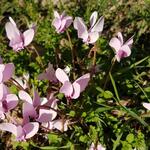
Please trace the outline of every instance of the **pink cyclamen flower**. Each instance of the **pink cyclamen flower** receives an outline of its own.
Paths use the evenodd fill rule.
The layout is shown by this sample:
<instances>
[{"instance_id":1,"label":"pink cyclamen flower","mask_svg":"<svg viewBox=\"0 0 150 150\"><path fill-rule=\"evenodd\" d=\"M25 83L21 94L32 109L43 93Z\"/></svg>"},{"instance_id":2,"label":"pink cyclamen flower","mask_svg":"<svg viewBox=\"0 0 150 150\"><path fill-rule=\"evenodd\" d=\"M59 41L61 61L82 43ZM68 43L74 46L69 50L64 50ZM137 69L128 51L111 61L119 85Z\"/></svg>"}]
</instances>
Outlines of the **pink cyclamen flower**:
<instances>
[{"instance_id":1,"label":"pink cyclamen flower","mask_svg":"<svg viewBox=\"0 0 150 150\"><path fill-rule=\"evenodd\" d=\"M18 102L18 97L14 94L8 94L4 97L6 98L3 98L0 102L0 113L2 117L3 115L4 114L13 109L17 106Z\"/></svg>"},{"instance_id":2,"label":"pink cyclamen flower","mask_svg":"<svg viewBox=\"0 0 150 150\"><path fill-rule=\"evenodd\" d=\"M97 145L97 147L95 147L94 143L92 143L89 150L105 150L107 149L100 144Z\"/></svg>"},{"instance_id":3,"label":"pink cyclamen flower","mask_svg":"<svg viewBox=\"0 0 150 150\"><path fill-rule=\"evenodd\" d=\"M117 37L112 38L109 43L109 44L113 49L114 47L115 52L115 56L118 62L120 62L121 59L127 57L131 55L131 46L133 42L133 36L128 40L124 43L122 33L120 32L118 32Z\"/></svg>"},{"instance_id":4,"label":"pink cyclamen flower","mask_svg":"<svg viewBox=\"0 0 150 150\"><path fill-rule=\"evenodd\" d=\"M146 109L150 110L150 103L143 103L143 105Z\"/></svg>"},{"instance_id":5,"label":"pink cyclamen flower","mask_svg":"<svg viewBox=\"0 0 150 150\"><path fill-rule=\"evenodd\" d=\"M35 122L32 122L28 123L22 126L23 125L17 125L10 123L1 123L0 126L0 130L6 131L10 132L16 136L16 140L19 141L25 141L25 140L30 138L32 137L38 132L39 128L39 123Z\"/></svg>"},{"instance_id":6,"label":"pink cyclamen flower","mask_svg":"<svg viewBox=\"0 0 150 150\"><path fill-rule=\"evenodd\" d=\"M15 68L13 63L9 63L7 64L0 64L0 83L7 81L11 78L14 72L14 70Z\"/></svg>"},{"instance_id":7,"label":"pink cyclamen flower","mask_svg":"<svg viewBox=\"0 0 150 150\"><path fill-rule=\"evenodd\" d=\"M90 19L90 27L88 30L86 25L85 24L85 23L82 18L78 17L75 18L74 23L74 28L77 30L78 34L78 38L81 38L83 41L84 42L87 44L94 44L98 39L103 29L104 23L104 17L100 17L97 22L98 13L95 11L94 11L91 16Z\"/></svg>"},{"instance_id":8,"label":"pink cyclamen flower","mask_svg":"<svg viewBox=\"0 0 150 150\"><path fill-rule=\"evenodd\" d=\"M52 23L52 25L56 28L56 32L58 33L62 33L70 26L73 21L73 20L71 16L67 16L64 11L61 15L56 11L54 11L54 17L55 17Z\"/></svg>"},{"instance_id":9,"label":"pink cyclamen flower","mask_svg":"<svg viewBox=\"0 0 150 150\"><path fill-rule=\"evenodd\" d=\"M50 96L49 99L44 98L44 99L42 102L41 99L38 94L37 91L34 90L34 92L33 101L32 98L30 96L27 92L21 90L20 92L19 90L19 98L24 101L23 108L23 117L24 123L30 122L29 121L29 119L32 118L37 121L40 122L47 122L52 120L56 117L57 113L51 109L50 108L51 107L55 109L57 109L57 99L53 98L55 97ZM45 110L44 106L47 107ZM41 109L40 107L41 105ZM49 109L47 108L49 107Z\"/></svg>"},{"instance_id":10,"label":"pink cyclamen flower","mask_svg":"<svg viewBox=\"0 0 150 150\"><path fill-rule=\"evenodd\" d=\"M48 80L52 82L57 82L58 81L55 75L55 71L52 64L50 63L49 62L48 67L45 72L41 73L38 77L39 80L44 80L44 79Z\"/></svg>"},{"instance_id":11,"label":"pink cyclamen flower","mask_svg":"<svg viewBox=\"0 0 150 150\"><path fill-rule=\"evenodd\" d=\"M60 93L64 93L65 96L70 99L77 99L80 95L81 92L85 90L86 86L87 86L90 79L90 74L88 73L82 76L73 82L73 85L69 80L69 78L66 73L62 69L58 68L56 71L56 76L59 81L63 84L61 88L60 89Z\"/></svg>"},{"instance_id":12,"label":"pink cyclamen flower","mask_svg":"<svg viewBox=\"0 0 150 150\"><path fill-rule=\"evenodd\" d=\"M14 94L10 94L7 87L2 83L0 83L0 119L4 119L5 118L5 114L16 107L18 103L18 97Z\"/></svg>"},{"instance_id":13,"label":"pink cyclamen flower","mask_svg":"<svg viewBox=\"0 0 150 150\"><path fill-rule=\"evenodd\" d=\"M9 46L13 48L14 51L18 51L22 49L24 49L25 46L29 45L32 41L35 33L34 28L31 28L22 33L21 33L17 27L16 23L14 21L10 16L9 18L10 22L7 22L5 26L6 33L9 40L10 40L9 45Z\"/></svg>"}]
</instances>

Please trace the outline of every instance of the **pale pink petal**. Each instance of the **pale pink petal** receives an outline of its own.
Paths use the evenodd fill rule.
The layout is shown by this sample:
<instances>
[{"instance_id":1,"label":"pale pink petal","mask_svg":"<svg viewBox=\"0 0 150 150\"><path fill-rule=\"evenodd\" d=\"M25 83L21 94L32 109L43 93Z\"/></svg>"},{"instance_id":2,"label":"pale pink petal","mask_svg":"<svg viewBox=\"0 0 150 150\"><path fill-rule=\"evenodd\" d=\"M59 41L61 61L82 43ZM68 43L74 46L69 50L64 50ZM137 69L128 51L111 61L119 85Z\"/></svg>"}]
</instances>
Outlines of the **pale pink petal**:
<instances>
[{"instance_id":1,"label":"pale pink petal","mask_svg":"<svg viewBox=\"0 0 150 150\"><path fill-rule=\"evenodd\" d=\"M9 94L6 96L7 106L8 110L14 109L17 105L18 103L18 97L14 94Z\"/></svg>"},{"instance_id":2,"label":"pale pink petal","mask_svg":"<svg viewBox=\"0 0 150 150\"><path fill-rule=\"evenodd\" d=\"M24 49L24 45L22 36L21 34L19 38L19 36L15 38L12 40L10 40L9 45L9 46L13 48L13 50L17 52L22 49Z\"/></svg>"},{"instance_id":3,"label":"pale pink petal","mask_svg":"<svg viewBox=\"0 0 150 150\"><path fill-rule=\"evenodd\" d=\"M14 72L15 68L13 63L7 63L9 64L5 64L5 68L3 72L3 82L4 82L10 79L12 76Z\"/></svg>"},{"instance_id":4,"label":"pale pink petal","mask_svg":"<svg viewBox=\"0 0 150 150\"><path fill-rule=\"evenodd\" d=\"M1 107L0 108L0 119L3 120L5 119L5 115Z\"/></svg>"},{"instance_id":5,"label":"pale pink petal","mask_svg":"<svg viewBox=\"0 0 150 150\"><path fill-rule=\"evenodd\" d=\"M146 109L150 110L150 103L143 103L143 105Z\"/></svg>"},{"instance_id":6,"label":"pale pink petal","mask_svg":"<svg viewBox=\"0 0 150 150\"><path fill-rule=\"evenodd\" d=\"M66 21L65 28L68 28L71 24L73 21L72 17L68 16L64 17L64 18Z\"/></svg>"},{"instance_id":7,"label":"pale pink petal","mask_svg":"<svg viewBox=\"0 0 150 150\"><path fill-rule=\"evenodd\" d=\"M23 124L27 123L28 121L29 123L29 117L35 119L37 116L36 110L35 109L32 104L31 104L27 102L23 103Z\"/></svg>"},{"instance_id":8,"label":"pale pink petal","mask_svg":"<svg viewBox=\"0 0 150 150\"><path fill-rule=\"evenodd\" d=\"M95 43L98 39L99 37L99 33L97 32L90 32L89 34L88 41L87 42L91 44Z\"/></svg>"},{"instance_id":9,"label":"pale pink petal","mask_svg":"<svg viewBox=\"0 0 150 150\"><path fill-rule=\"evenodd\" d=\"M58 12L56 11L54 11L54 16L57 18L61 17L60 16Z\"/></svg>"},{"instance_id":10,"label":"pale pink petal","mask_svg":"<svg viewBox=\"0 0 150 150\"><path fill-rule=\"evenodd\" d=\"M38 77L39 80L44 80L44 79L48 80L52 82L57 82L57 79L55 75L55 71L52 64L50 62L48 65L48 69L47 67L46 72L41 73Z\"/></svg>"},{"instance_id":11,"label":"pale pink petal","mask_svg":"<svg viewBox=\"0 0 150 150\"><path fill-rule=\"evenodd\" d=\"M0 100L2 100L4 96L8 94L9 92L7 87L2 83L0 83Z\"/></svg>"},{"instance_id":12,"label":"pale pink petal","mask_svg":"<svg viewBox=\"0 0 150 150\"><path fill-rule=\"evenodd\" d=\"M23 129L21 125L18 125L17 128L17 136L16 137L17 141L24 141L25 139L25 134Z\"/></svg>"},{"instance_id":13,"label":"pale pink petal","mask_svg":"<svg viewBox=\"0 0 150 150\"><path fill-rule=\"evenodd\" d=\"M32 137L38 132L39 128L39 123L35 122L31 122L26 124L23 126L24 132L25 130L25 136L26 134L25 138L27 139Z\"/></svg>"},{"instance_id":14,"label":"pale pink petal","mask_svg":"<svg viewBox=\"0 0 150 150\"><path fill-rule=\"evenodd\" d=\"M60 82L64 84L64 82L69 81L69 79L67 75L64 71L65 70L63 70L59 68L55 71L56 78L60 81Z\"/></svg>"},{"instance_id":15,"label":"pale pink petal","mask_svg":"<svg viewBox=\"0 0 150 150\"><path fill-rule=\"evenodd\" d=\"M15 125L11 123L1 123L0 126L0 130L7 131L13 133L16 137L17 135L17 129L16 125Z\"/></svg>"},{"instance_id":16,"label":"pale pink petal","mask_svg":"<svg viewBox=\"0 0 150 150\"><path fill-rule=\"evenodd\" d=\"M32 41L35 33L34 28L33 30L32 28L27 30L23 33L24 45L25 46L29 45Z\"/></svg>"},{"instance_id":17,"label":"pale pink petal","mask_svg":"<svg viewBox=\"0 0 150 150\"><path fill-rule=\"evenodd\" d=\"M53 22L52 20L52 24L56 29L57 32L61 26L61 19L59 18L54 18Z\"/></svg>"},{"instance_id":18,"label":"pale pink petal","mask_svg":"<svg viewBox=\"0 0 150 150\"><path fill-rule=\"evenodd\" d=\"M105 150L107 149L100 144L97 145L97 150Z\"/></svg>"},{"instance_id":19,"label":"pale pink petal","mask_svg":"<svg viewBox=\"0 0 150 150\"><path fill-rule=\"evenodd\" d=\"M3 72L5 68L5 65L4 64L0 64L0 84L3 80Z\"/></svg>"},{"instance_id":20,"label":"pale pink petal","mask_svg":"<svg viewBox=\"0 0 150 150\"><path fill-rule=\"evenodd\" d=\"M68 121L66 120L67 121L60 119L58 120L52 121L51 123L51 127L52 129L56 129L62 132L65 131L69 130L68 129Z\"/></svg>"},{"instance_id":21,"label":"pale pink petal","mask_svg":"<svg viewBox=\"0 0 150 150\"><path fill-rule=\"evenodd\" d=\"M98 14L97 11L94 11L91 15L90 19L90 23L91 29L93 27L96 22Z\"/></svg>"},{"instance_id":22,"label":"pale pink petal","mask_svg":"<svg viewBox=\"0 0 150 150\"><path fill-rule=\"evenodd\" d=\"M117 54L116 53L115 57L118 62L120 62L121 59L119 55Z\"/></svg>"},{"instance_id":23,"label":"pale pink petal","mask_svg":"<svg viewBox=\"0 0 150 150\"><path fill-rule=\"evenodd\" d=\"M31 104L33 104L32 100L29 94L26 92L22 90L18 92L20 93L18 95L20 99Z\"/></svg>"},{"instance_id":24,"label":"pale pink petal","mask_svg":"<svg viewBox=\"0 0 150 150\"><path fill-rule=\"evenodd\" d=\"M16 25L15 21L11 18L13 17L9 17L10 22L15 26L16 26Z\"/></svg>"},{"instance_id":25,"label":"pale pink petal","mask_svg":"<svg viewBox=\"0 0 150 150\"><path fill-rule=\"evenodd\" d=\"M124 44L120 49L124 51L126 53L126 57L130 56L131 54L131 50L128 45Z\"/></svg>"},{"instance_id":26,"label":"pale pink petal","mask_svg":"<svg viewBox=\"0 0 150 150\"><path fill-rule=\"evenodd\" d=\"M42 124L41 125L46 128L50 130L54 129L53 128L52 122L42 122Z\"/></svg>"},{"instance_id":27,"label":"pale pink petal","mask_svg":"<svg viewBox=\"0 0 150 150\"><path fill-rule=\"evenodd\" d=\"M125 45L128 45L130 48L133 43L133 36L125 42Z\"/></svg>"},{"instance_id":28,"label":"pale pink petal","mask_svg":"<svg viewBox=\"0 0 150 150\"><path fill-rule=\"evenodd\" d=\"M84 91L87 86L90 79L90 74L88 73L84 75L77 79L74 83L78 83L80 86L80 92Z\"/></svg>"},{"instance_id":29,"label":"pale pink petal","mask_svg":"<svg viewBox=\"0 0 150 150\"><path fill-rule=\"evenodd\" d=\"M104 17L102 17L104 16L100 17L96 24L95 23L94 27L93 27L89 30L92 32L98 32L98 33L102 32L104 24Z\"/></svg>"},{"instance_id":30,"label":"pale pink petal","mask_svg":"<svg viewBox=\"0 0 150 150\"><path fill-rule=\"evenodd\" d=\"M65 30L66 20L64 19L62 20L61 21L61 25L57 32L59 33L63 33Z\"/></svg>"},{"instance_id":31,"label":"pale pink petal","mask_svg":"<svg viewBox=\"0 0 150 150\"><path fill-rule=\"evenodd\" d=\"M13 26L15 25L10 22L7 22L5 26L6 33L9 40L14 40L16 38L20 38L20 32L18 28L16 27L18 26Z\"/></svg>"},{"instance_id":32,"label":"pale pink petal","mask_svg":"<svg viewBox=\"0 0 150 150\"><path fill-rule=\"evenodd\" d=\"M60 93L62 93L67 97L71 97L73 93L73 88L72 84L68 81L66 81L62 86L60 89Z\"/></svg>"},{"instance_id":33,"label":"pale pink petal","mask_svg":"<svg viewBox=\"0 0 150 150\"><path fill-rule=\"evenodd\" d=\"M107 149L100 144L97 145L97 147L95 147L94 143L92 143L89 150L105 150Z\"/></svg>"},{"instance_id":34,"label":"pale pink petal","mask_svg":"<svg viewBox=\"0 0 150 150\"><path fill-rule=\"evenodd\" d=\"M58 107L57 106L58 98L57 100L54 96L53 98L53 94L51 94L48 101L46 98L44 104L46 106L48 106L56 110L57 110ZM56 118L57 114L57 112L51 109L48 111L50 111L52 118L52 120Z\"/></svg>"},{"instance_id":35,"label":"pale pink petal","mask_svg":"<svg viewBox=\"0 0 150 150\"><path fill-rule=\"evenodd\" d=\"M82 40L85 41L88 39L88 33L87 28L83 20L81 19L83 18L77 17L76 17L74 21L74 28L77 30L78 34L78 38L84 39Z\"/></svg>"},{"instance_id":36,"label":"pale pink petal","mask_svg":"<svg viewBox=\"0 0 150 150\"><path fill-rule=\"evenodd\" d=\"M50 110L51 109L40 109L39 112L39 117L35 120L42 123L43 122L48 122L52 120L52 114Z\"/></svg>"},{"instance_id":37,"label":"pale pink petal","mask_svg":"<svg viewBox=\"0 0 150 150\"><path fill-rule=\"evenodd\" d=\"M74 82L73 85L73 93L71 97L72 99L76 99L80 96L81 88L80 90L80 85L76 82Z\"/></svg>"},{"instance_id":38,"label":"pale pink petal","mask_svg":"<svg viewBox=\"0 0 150 150\"><path fill-rule=\"evenodd\" d=\"M112 38L109 43L110 46L116 50L114 51L118 51L121 47L121 43L119 39L115 37L116 38Z\"/></svg>"},{"instance_id":39,"label":"pale pink petal","mask_svg":"<svg viewBox=\"0 0 150 150\"><path fill-rule=\"evenodd\" d=\"M41 104L40 97L37 91L35 90L34 89L33 102L33 106L36 107L40 105Z\"/></svg>"},{"instance_id":40,"label":"pale pink petal","mask_svg":"<svg viewBox=\"0 0 150 150\"><path fill-rule=\"evenodd\" d=\"M119 40L120 40L122 46L123 44L123 37L121 32L117 32L119 33L117 35Z\"/></svg>"}]
</instances>

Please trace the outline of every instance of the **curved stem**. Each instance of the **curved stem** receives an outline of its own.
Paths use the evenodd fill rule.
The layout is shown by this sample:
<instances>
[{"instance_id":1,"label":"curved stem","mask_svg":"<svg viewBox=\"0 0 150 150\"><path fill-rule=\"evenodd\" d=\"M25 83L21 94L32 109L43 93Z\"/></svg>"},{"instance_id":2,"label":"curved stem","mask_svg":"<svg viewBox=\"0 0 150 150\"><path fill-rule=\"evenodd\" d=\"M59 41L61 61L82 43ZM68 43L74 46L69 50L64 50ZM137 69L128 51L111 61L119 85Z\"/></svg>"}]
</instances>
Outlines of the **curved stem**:
<instances>
[{"instance_id":1,"label":"curved stem","mask_svg":"<svg viewBox=\"0 0 150 150\"><path fill-rule=\"evenodd\" d=\"M35 47L33 45L33 49L37 56L39 61L36 61L42 66L40 67L44 68L44 63L43 65L41 57ZM26 50L31 54L32 54L28 48L26 46Z\"/></svg>"},{"instance_id":2,"label":"curved stem","mask_svg":"<svg viewBox=\"0 0 150 150\"><path fill-rule=\"evenodd\" d=\"M19 82L15 80L15 79L11 77L9 81L14 84L17 88L21 90L25 90L19 83ZM15 85L15 83L16 83L16 84Z\"/></svg>"},{"instance_id":3,"label":"curved stem","mask_svg":"<svg viewBox=\"0 0 150 150\"><path fill-rule=\"evenodd\" d=\"M73 70L73 79L75 79L75 57L73 48L71 40L70 35L67 29L66 32L68 38L69 44L71 51L72 58Z\"/></svg>"},{"instance_id":4,"label":"curved stem","mask_svg":"<svg viewBox=\"0 0 150 150\"><path fill-rule=\"evenodd\" d=\"M104 85L103 90L105 90L107 83L109 79L109 75L111 72L113 68L116 61L116 59L117 58L113 57L111 66L107 75Z\"/></svg>"}]
</instances>

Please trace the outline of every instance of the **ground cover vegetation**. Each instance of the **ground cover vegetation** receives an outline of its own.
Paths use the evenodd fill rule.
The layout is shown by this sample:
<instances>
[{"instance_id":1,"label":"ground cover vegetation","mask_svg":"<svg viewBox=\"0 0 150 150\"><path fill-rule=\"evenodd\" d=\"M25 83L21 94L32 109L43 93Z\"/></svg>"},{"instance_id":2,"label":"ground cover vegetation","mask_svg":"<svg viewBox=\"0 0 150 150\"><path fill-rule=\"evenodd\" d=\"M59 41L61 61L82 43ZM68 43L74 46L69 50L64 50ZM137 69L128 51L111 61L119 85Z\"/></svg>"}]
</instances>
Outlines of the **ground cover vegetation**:
<instances>
[{"instance_id":1,"label":"ground cover vegetation","mask_svg":"<svg viewBox=\"0 0 150 150\"><path fill-rule=\"evenodd\" d=\"M49 149L92 150L96 149L117 150L146 150L150 149L150 130L149 126L150 108L150 44L150 1L148 0L80 0L60 0L56 1L48 0L1 0L0 5L0 111L0 149Z\"/></svg>"}]
</instances>

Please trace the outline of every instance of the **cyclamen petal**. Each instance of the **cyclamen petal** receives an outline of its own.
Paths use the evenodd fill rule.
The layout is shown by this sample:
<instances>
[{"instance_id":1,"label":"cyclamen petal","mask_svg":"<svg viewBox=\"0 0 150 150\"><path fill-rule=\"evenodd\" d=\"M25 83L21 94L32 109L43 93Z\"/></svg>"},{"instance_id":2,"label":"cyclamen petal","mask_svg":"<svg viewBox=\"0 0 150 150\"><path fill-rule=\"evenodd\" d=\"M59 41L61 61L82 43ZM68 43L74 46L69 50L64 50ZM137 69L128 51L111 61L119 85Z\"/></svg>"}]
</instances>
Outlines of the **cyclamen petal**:
<instances>
[{"instance_id":1,"label":"cyclamen petal","mask_svg":"<svg viewBox=\"0 0 150 150\"><path fill-rule=\"evenodd\" d=\"M56 119L58 120L50 121L52 122L42 123L42 127L43 125L46 129L47 128L51 130L56 129L62 132L67 131L68 130L68 126L69 122L68 120Z\"/></svg>"},{"instance_id":2,"label":"cyclamen petal","mask_svg":"<svg viewBox=\"0 0 150 150\"><path fill-rule=\"evenodd\" d=\"M0 130L6 131L10 132L16 136L17 136L17 129L16 125L15 125L11 123L1 123L0 126Z\"/></svg>"},{"instance_id":3,"label":"cyclamen petal","mask_svg":"<svg viewBox=\"0 0 150 150\"><path fill-rule=\"evenodd\" d=\"M39 123L35 122L31 122L29 123L24 125L23 128L25 132L25 138L28 139L32 137L38 132L39 128Z\"/></svg>"},{"instance_id":4,"label":"cyclamen petal","mask_svg":"<svg viewBox=\"0 0 150 150\"><path fill-rule=\"evenodd\" d=\"M143 103L143 105L146 109L150 110L150 103Z\"/></svg>"},{"instance_id":5,"label":"cyclamen petal","mask_svg":"<svg viewBox=\"0 0 150 150\"><path fill-rule=\"evenodd\" d=\"M123 58L129 57L131 54L131 46L133 42L133 36L128 40L126 40L128 41L124 43L123 41L123 37L121 33L122 32L118 32L117 37L111 39L109 43L109 44L115 51L116 56L115 54L115 56L118 62L121 62L119 61Z\"/></svg>"},{"instance_id":6,"label":"cyclamen petal","mask_svg":"<svg viewBox=\"0 0 150 150\"><path fill-rule=\"evenodd\" d=\"M34 28L33 30L32 28L27 30L23 33L24 45L25 46L29 45L32 41L34 37L35 31L34 33Z\"/></svg>"},{"instance_id":7,"label":"cyclamen petal","mask_svg":"<svg viewBox=\"0 0 150 150\"><path fill-rule=\"evenodd\" d=\"M0 130L6 131L10 132L16 136L16 140L20 141L24 141L26 139L30 138L36 134L38 132L39 128L39 123L35 122L32 122L28 123L23 126L19 125L15 125L11 123L1 123L0 126Z\"/></svg>"},{"instance_id":8,"label":"cyclamen petal","mask_svg":"<svg viewBox=\"0 0 150 150\"><path fill-rule=\"evenodd\" d=\"M25 101L31 104L33 104L33 102L31 96L26 92L22 90L18 92L20 93L18 95L20 99Z\"/></svg>"},{"instance_id":9,"label":"cyclamen petal","mask_svg":"<svg viewBox=\"0 0 150 150\"><path fill-rule=\"evenodd\" d=\"M8 81L12 76L14 72L14 70L15 68L13 63L10 63L6 64L0 64L0 83L3 82Z\"/></svg>"},{"instance_id":10,"label":"cyclamen petal","mask_svg":"<svg viewBox=\"0 0 150 150\"><path fill-rule=\"evenodd\" d=\"M92 28L96 22L98 15L97 11L94 11L90 17L90 24Z\"/></svg>"},{"instance_id":11,"label":"cyclamen petal","mask_svg":"<svg viewBox=\"0 0 150 150\"><path fill-rule=\"evenodd\" d=\"M57 82L58 81L55 75L55 71L52 64L50 63L49 62L48 67L45 72L41 73L38 77L39 80L48 80L52 82Z\"/></svg>"},{"instance_id":12,"label":"cyclamen petal","mask_svg":"<svg viewBox=\"0 0 150 150\"><path fill-rule=\"evenodd\" d=\"M13 63L7 63L9 64L5 64L5 68L3 72L3 82L8 81L12 76L14 72L15 68Z\"/></svg>"},{"instance_id":13,"label":"cyclamen petal","mask_svg":"<svg viewBox=\"0 0 150 150\"><path fill-rule=\"evenodd\" d=\"M18 103L18 97L14 94L9 94L6 96L7 106L8 110L14 109L17 105Z\"/></svg>"},{"instance_id":14,"label":"cyclamen petal","mask_svg":"<svg viewBox=\"0 0 150 150\"><path fill-rule=\"evenodd\" d=\"M7 22L5 26L6 34L8 38L10 41L9 46L13 48L14 51L18 51L22 49L24 49L24 47L30 44L33 39L35 33L34 28L31 28L27 30L22 34L17 27L15 22L14 21L10 16L9 18L10 22Z\"/></svg>"},{"instance_id":15,"label":"cyclamen petal","mask_svg":"<svg viewBox=\"0 0 150 150\"><path fill-rule=\"evenodd\" d=\"M76 80L75 80L73 84L70 82L68 77L66 73L62 69L58 68L56 71L56 76L59 81L63 84L61 88L60 89L60 93L63 93L67 98L76 99L79 97L81 92L85 90L86 86L87 86L90 79L90 75L89 73L82 76Z\"/></svg>"},{"instance_id":16,"label":"cyclamen petal","mask_svg":"<svg viewBox=\"0 0 150 150\"><path fill-rule=\"evenodd\" d=\"M89 150L105 150L107 149L100 144L97 145L97 147L95 147L94 143L92 143Z\"/></svg>"},{"instance_id":17,"label":"cyclamen petal","mask_svg":"<svg viewBox=\"0 0 150 150\"><path fill-rule=\"evenodd\" d=\"M86 26L82 18L78 17L76 17L74 21L74 27L78 32L78 38L84 39L83 40L83 42L87 42L88 36L88 31Z\"/></svg>"},{"instance_id":18,"label":"cyclamen petal","mask_svg":"<svg viewBox=\"0 0 150 150\"><path fill-rule=\"evenodd\" d=\"M64 71L65 70L63 70L59 68L58 68L55 73L56 77L60 82L64 84L64 82L69 81L69 77L67 75Z\"/></svg>"},{"instance_id":19,"label":"cyclamen petal","mask_svg":"<svg viewBox=\"0 0 150 150\"><path fill-rule=\"evenodd\" d=\"M101 32L102 32L104 24L104 17L100 17L97 22L96 22L98 14L96 11L94 12L93 12L90 18L90 25L91 25L89 29L87 29L87 25L86 27L85 23L82 18L78 17L75 18L74 23L74 27L77 31L78 35L78 38L81 38L83 41L84 42L87 44L93 44L97 41L99 37Z\"/></svg>"},{"instance_id":20,"label":"cyclamen petal","mask_svg":"<svg viewBox=\"0 0 150 150\"><path fill-rule=\"evenodd\" d=\"M56 28L56 32L58 33L62 33L71 25L72 21L73 21L71 16L67 16L64 11L60 16L59 13L56 11L54 11L54 17L55 17L52 23L52 25Z\"/></svg>"}]
</instances>

